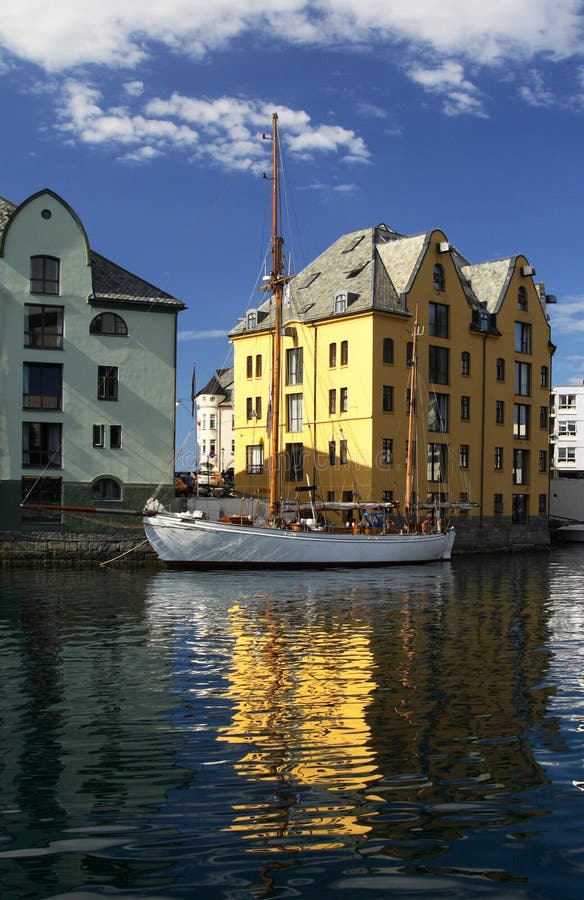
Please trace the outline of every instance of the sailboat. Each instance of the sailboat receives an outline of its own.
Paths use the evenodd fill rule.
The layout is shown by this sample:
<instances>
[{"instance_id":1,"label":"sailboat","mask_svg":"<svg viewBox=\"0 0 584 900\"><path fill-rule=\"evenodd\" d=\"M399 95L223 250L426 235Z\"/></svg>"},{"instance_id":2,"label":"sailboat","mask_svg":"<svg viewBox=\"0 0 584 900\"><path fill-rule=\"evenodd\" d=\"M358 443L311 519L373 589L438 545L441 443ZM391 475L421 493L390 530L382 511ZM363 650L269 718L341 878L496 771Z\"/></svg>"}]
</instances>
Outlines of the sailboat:
<instances>
[{"instance_id":1,"label":"sailboat","mask_svg":"<svg viewBox=\"0 0 584 900\"><path fill-rule=\"evenodd\" d=\"M334 505L336 510L342 506L365 513L376 509L379 526L375 528L333 528L319 521L319 513L331 508L331 503L317 505L315 498L316 486L307 486L312 514L299 526L286 519L286 511L278 495L278 477L280 405L282 307L284 289L289 277L283 274L283 241L278 229L278 115L274 113L272 121L272 266L267 286L272 293L275 307L270 422L270 443L269 514L264 522L256 521L250 516L229 516L217 521L209 520L201 511L173 513L165 510L154 497L146 503L143 520L146 536L159 558L171 568L313 568L383 566L426 563L450 559L455 537L454 529L440 527L442 521L438 516L436 525L427 534L417 525L413 486L415 440L413 431L416 379L416 345L422 333L416 313L410 376L409 434L406 475L405 526L398 532L391 526L390 503L352 502Z\"/></svg>"}]
</instances>

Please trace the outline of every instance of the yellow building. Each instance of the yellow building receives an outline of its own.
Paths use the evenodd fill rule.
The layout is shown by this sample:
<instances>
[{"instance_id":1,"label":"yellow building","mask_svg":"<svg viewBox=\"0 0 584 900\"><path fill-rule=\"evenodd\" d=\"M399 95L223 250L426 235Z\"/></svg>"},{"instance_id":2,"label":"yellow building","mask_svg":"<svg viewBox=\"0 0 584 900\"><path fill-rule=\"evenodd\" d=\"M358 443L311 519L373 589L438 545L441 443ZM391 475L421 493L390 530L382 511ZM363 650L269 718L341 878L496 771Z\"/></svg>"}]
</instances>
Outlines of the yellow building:
<instances>
[{"instance_id":1,"label":"yellow building","mask_svg":"<svg viewBox=\"0 0 584 900\"><path fill-rule=\"evenodd\" d=\"M298 486L316 484L319 498L330 501L383 500L395 502L396 522L404 511L409 399L413 327L416 310L423 333L417 343L417 382L414 437L419 457L415 477L416 503L476 504L472 509L451 511L457 518L458 546L478 539L499 545L547 543L548 465L548 423L552 346L543 285L534 282L535 271L523 255L471 266L438 229L408 238L383 225L346 234L291 280L284 293L282 340L282 380L280 410L281 497L292 499ZM274 300L269 296L233 329L236 457L235 466L236 489L253 497L267 495L271 437L269 428L270 380L273 346Z\"/></svg>"}]
</instances>

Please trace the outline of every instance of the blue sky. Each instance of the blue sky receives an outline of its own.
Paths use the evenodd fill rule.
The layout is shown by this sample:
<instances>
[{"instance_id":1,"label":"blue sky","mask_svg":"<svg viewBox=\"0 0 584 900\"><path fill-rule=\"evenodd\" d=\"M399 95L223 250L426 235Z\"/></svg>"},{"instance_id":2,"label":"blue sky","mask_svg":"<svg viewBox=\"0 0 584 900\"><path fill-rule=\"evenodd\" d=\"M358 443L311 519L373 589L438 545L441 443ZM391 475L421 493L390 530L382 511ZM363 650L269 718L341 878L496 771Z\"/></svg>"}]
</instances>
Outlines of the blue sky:
<instances>
[{"instance_id":1,"label":"blue sky","mask_svg":"<svg viewBox=\"0 0 584 900\"><path fill-rule=\"evenodd\" d=\"M584 176L584 4L573 0L448 0L270 0L171 0L152 5L136 0L76 1L5 0L0 23L1 195L16 203L45 186L59 193L78 213L96 250L183 300L189 307L180 317L178 395L189 406L191 371L196 363L198 386L232 358L226 334L247 307L257 305L256 281L269 238L269 184L260 177L269 167L269 143L261 140L274 110L279 112L290 217L283 227L294 271L302 268L343 233L382 222L407 235L439 227L472 263L524 252L558 305L549 308L555 345L553 384L580 383L584 376L584 282L581 247Z\"/></svg>"}]
</instances>

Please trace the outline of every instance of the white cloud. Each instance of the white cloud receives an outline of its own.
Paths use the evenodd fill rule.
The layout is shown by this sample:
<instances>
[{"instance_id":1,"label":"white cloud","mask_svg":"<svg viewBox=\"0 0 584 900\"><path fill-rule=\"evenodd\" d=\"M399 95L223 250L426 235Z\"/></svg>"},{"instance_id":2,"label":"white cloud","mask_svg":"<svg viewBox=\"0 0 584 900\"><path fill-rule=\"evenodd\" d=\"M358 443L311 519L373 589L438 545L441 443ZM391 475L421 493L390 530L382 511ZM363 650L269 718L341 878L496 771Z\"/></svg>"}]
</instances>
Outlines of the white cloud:
<instances>
[{"instance_id":1,"label":"white cloud","mask_svg":"<svg viewBox=\"0 0 584 900\"><path fill-rule=\"evenodd\" d=\"M547 107L552 106L555 102L555 97L553 93L545 87L543 77L539 71L530 71L530 83L520 87L519 92L520 97L529 105L535 107Z\"/></svg>"},{"instance_id":2,"label":"white cloud","mask_svg":"<svg viewBox=\"0 0 584 900\"><path fill-rule=\"evenodd\" d=\"M178 340L180 341L203 340L221 338L227 337L228 333L226 330L203 330L199 331L193 330L186 330L178 332Z\"/></svg>"},{"instance_id":3,"label":"white cloud","mask_svg":"<svg viewBox=\"0 0 584 900\"><path fill-rule=\"evenodd\" d=\"M545 56L557 60L581 53L583 15L580 0L496 0L486 3L482 0L392 0L271 0L269 7L264 0L190 0L168 0L163 4L145 4L140 0L102 0L98 5L87 0L55 0L49 5L33 0L6 0L0 20L0 46L18 58L33 62L49 72L67 71L76 66L92 64L116 68L134 68L151 53L156 44L163 44L176 53L199 57L226 46L235 38L253 32L277 38L280 46L286 43L311 46L374 48L382 44L399 45L406 53L421 49L434 55L437 62L455 57L482 65L498 65Z\"/></svg>"},{"instance_id":4,"label":"white cloud","mask_svg":"<svg viewBox=\"0 0 584 900\"><path fill-rule=\"evenodd\" d=\"M135 97L139 96L143 93L144 89L144 83L138 79L134 81L128 82L123 85L125 92L130 96Z\"/></svg>"},{"instance_id":5,"label":"white cloud","mask_svg":"<svg viewBox=\"0 0 584 900\"><path fill-rule=\"evenodd\" d=\"M100 145L116 151L124 150L123 160L145 162L171 150L180 150L200 159L207 159L226 169L261 171L266 167L269 145L261 141L261 133L271 129L272 113L277 104L223 96L213 101L173 94L168 98L153 98L136 111L128 105L105 107L100 91L85 83L69 78L59 93L59 128L71 140L91 145ZM288 152L305 160L316 154L336 154L342 161L366 163L370 156L363 139L350 130L337 126L312 124L307 112L284 107L277 110ZM126 97L126 103L138 102L135 97Z\"/></svg>"},{"instance_id":6,"label":"white cloud","mask_svg":"<svg viewBox=\"0 0 584 900\"><path fill-rule=\"evenodd\" d=\"M550 315L550 319L552 327L552 340L558 334L567 334L572 335L576 332L584 332L584 295L569 295L559 298L558 305L548 305L547 309Z\"/></svg>"},{"instance_id":7,"label":"white cloud","mask_svg":"<svg viewBox=\"0 0 584 900\"><path fill-rule=\"evenodd\" d=\"M443 103L443 109L446 114L451 116L463 114L469 114L481 117L485 116L482 101L474 84L465 78L462 64L452 60L447 60L440 65L430 68L412 67L409 71L410 78L429 92L441 96Z\"/></svg>"}]
</instances>

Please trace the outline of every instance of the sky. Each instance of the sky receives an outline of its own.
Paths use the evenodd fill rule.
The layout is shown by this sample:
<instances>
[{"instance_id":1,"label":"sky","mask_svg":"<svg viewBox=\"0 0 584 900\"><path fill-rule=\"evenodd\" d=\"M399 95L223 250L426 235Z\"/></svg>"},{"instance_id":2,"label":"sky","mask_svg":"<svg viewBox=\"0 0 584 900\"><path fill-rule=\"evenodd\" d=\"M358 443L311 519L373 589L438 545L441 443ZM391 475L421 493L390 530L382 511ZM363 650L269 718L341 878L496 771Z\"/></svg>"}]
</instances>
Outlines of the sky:
<instances>
[{"instance_id":1,"label":"sky","mask_svg":"<svg viewBox=\"0 0 584 900\"><path fill-rule=\"evenodd\" d=\"M189 426L192 367L200 390L215 370L232 364L227 332L264 297L256 292L270 236L270 145L260 137L270 130L272 112L278 112L285 172L283 186L288 214L282 226L292 271L299 271L343 234L383 222L404 235L439 228L472 264L523 252L558 305L548 306L556 352L553 361L553 385L581 384L584 377L584 278L581 249L584 190L584 3L565 0L345 0L166 0L162 4L135 0L51 0L4 0L0 22L0 195L17 204L44 187L57 193L79 214L92 248L183 301L189 308L179 316L177 395L179 434Z\"/></svg>"}]
</instances>

